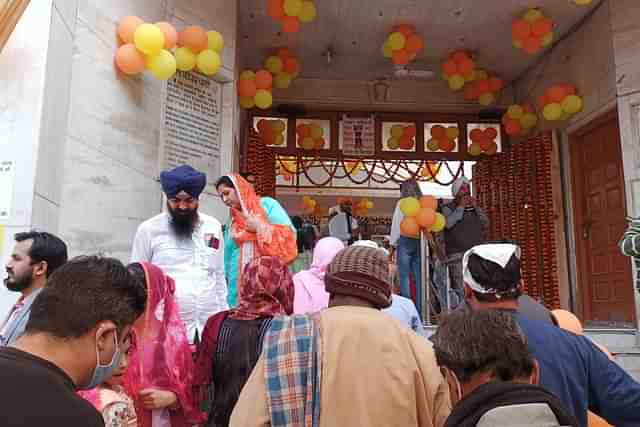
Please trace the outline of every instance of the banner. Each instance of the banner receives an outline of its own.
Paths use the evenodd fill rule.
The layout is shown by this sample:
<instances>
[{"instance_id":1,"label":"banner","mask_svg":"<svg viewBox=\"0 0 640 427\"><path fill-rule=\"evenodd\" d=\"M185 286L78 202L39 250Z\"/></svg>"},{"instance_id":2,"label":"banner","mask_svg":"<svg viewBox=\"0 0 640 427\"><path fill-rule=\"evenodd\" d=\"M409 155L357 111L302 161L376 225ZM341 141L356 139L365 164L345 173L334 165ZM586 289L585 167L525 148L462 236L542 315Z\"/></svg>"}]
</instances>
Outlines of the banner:
<instances>
[{"instance_id":1,"label":"banner","mask_svg":"<svg viewBox=\"0 0 640 427\"><path fill-rule=\"evenodd\" d=\"M371 156L375 154L375 121L373 116L367 117L351 117L343 116L342 121L342 134L343 142L342 151L345 156Z\"/></svg>"}]
</instances>

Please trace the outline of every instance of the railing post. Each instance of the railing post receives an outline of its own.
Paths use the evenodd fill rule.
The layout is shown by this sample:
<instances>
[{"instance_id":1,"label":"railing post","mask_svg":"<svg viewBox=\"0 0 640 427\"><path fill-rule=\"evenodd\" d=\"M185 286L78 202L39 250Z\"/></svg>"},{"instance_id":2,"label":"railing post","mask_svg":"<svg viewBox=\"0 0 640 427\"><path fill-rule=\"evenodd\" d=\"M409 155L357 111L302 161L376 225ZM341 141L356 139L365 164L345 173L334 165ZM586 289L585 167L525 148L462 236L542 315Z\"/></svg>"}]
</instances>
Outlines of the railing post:
<instances>
[{"instance_id":1,"label":"railing post","mask_svg":"<svg viewBox=\"0 0 640 427\"><path fill-rule=\"evenodd\" d=\"M426 231L422 230L421 235L421 278L422 296L421 300L423 321L426 326L431 325L431 318L430 295L429 291L430 287L429 258L429 244Z\"/></svg>"}]
</instances>

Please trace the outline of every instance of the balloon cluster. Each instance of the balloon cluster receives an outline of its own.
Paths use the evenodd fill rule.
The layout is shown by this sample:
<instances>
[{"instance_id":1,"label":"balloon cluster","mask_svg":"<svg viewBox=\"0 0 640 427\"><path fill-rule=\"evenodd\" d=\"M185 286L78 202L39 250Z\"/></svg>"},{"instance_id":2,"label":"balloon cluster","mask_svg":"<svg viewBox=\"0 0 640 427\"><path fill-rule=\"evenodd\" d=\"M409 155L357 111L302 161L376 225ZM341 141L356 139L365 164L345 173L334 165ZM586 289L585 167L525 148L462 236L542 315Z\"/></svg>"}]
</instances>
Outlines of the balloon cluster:
<instances>
[{"instance_id":1,"label":"balloon cluster","mask_svg":"<svg viewBox=\"0 0 640 427\"><path fill-rule=\"evenodd\" d=\"M404 198L400 200L400 209L405 216L400 225L401 234L406 237L415 238L419 237L420 231L422 229L433 232L439 232L444 229L446 222L444 216L436 211L438 204L436 199L432 196L423 196L419 199L411 197Z\"/></svg>"},{"instance_id":2,"label":"balloon cluster","mask_svg":"<svg viewBox=\"0 0 640 427\"><path fill-rule=\"evenodd\" d=\"M562 121L570 119L574 115L582 111L584 104L582 97L579 96L575 87L571 85L565 84L563 85L558 85L547 88L544 94L538 98L538 102L540 107L543 111L544 118L549 121Z\"/></svg>"},{"instance_id":3,"label":"balloon cluster","mask_svg":"<svg viewBox=\"0 0 640 427\"><path fill-rule=\"evenodd\" d=\"M283 157L276 161L276 169L279 175L281 175L285 181L289 181L292 179L293 175L297 174L298 170L298 165L296 157Z\"/></svg>"},{"instance_id":4,"label":"balloon cluster","mask_svg":"<svg viewBox=\"0 0 640 427\"><path fill-rule=\"evenodd\" d=\"M272 55L266 58L264 66L273 76L273 85L279 89L287 89L295 78L299 75L300 69L300 64L297 58L286 48L282 48L278 50L276 55Z\"/></svg>"},{"instance_id":5,"label":"balloon cluster","mask_svg":"<svg viewBox=\"0 0 640 427\"><path fill-rule=\"evenodd\" d=\"M442 166L442 163L437 162L427 161L425 166L421 169L420 175L425 178L427 182L434 181L439 174Z\"/></svg>"},{"instance_id":6,"label":"balloon cluster","mask_svg":"<svg viewBox=\"0 0 640 427\"><path fill-rule=\"evenodd\" d=\"M302 23L309 23L315 20L317 13L316 7L314 1L310 0L267 0L267 11L269 16L281 22L283 32L288 33L297 33L300 29Z\"/></svg>"},{"instance_id":7,"label":"balloon cluster","mask_svg":"<svg viewBox=\"0 0 640 427\"><path fill-rule=\"evenodd\" d=\"M456 149L456 141L459 136L459 130L457 126L446 127L441 125L435 125L431 127L430 132L431 137L427 143L427 149L433 152L437 151L452 152Z\"/></svg>"},{"instance_id":8,"label":"balloon cluster","mask_svg":"<svg viewBox=\"0 0 640 427\"><path fill-rule=\"evenodd\" d=\"M285 121L277 119L275 120L260 119L257 124L257 129L262 141L266 145L271 145L280 146L285 144L286 139L284 133L286 126Z\"/></svg>"},{"instance_id":9,"label":"balloon cluster","mask_svg":"<svg viewBox=\"0 0 640 427\"><path fill-rule=\"evenodd\" d=\"M538 124L538 117L532 107L529 105L514 104L509 107L504 115L503 114L502 121L506 133L510 136L521 136L526 134Z\"/></svg>"},{"instance_id":10,"label":"balloon cluster","mask_svg":"<svg viewBox=\"0 0 640 427\"><path fill-rule=\"evenodd\" d=\"M305 214L313 214L315 211L318 204L316 200L308 196L304 196L302 200L302 207Z\"/></svg>"},{"instance_id":11,"label":"balloon cluster","mask_svg":"<svg viewBox=\"0 0 640 427\"><path fill-rule=\"evenodd\" d=\"M361 172L365 170L365 168L364 163L360 160L356 161L345 161L344 164L344 168L347 173L351 176L354 176Z\"/></svg>"},{"instance_id":12,"label":"balloon cluster","mask_svg":"<svg viewBox=\"0 0 640 427\"><path fill-rule=\"evenodd\" d=\"M451 90L456 91L462 90L466 83L474 81L476 78L475 73L476 65L470 54L462 49L451 54L448 58L442 65L442 78L447 81Z\"/></svg>"},{"instance_id":13,"label":"balloon cluster","mask_svg":"<svg viewBox=\"0 0 640 427\"><path fill-rule=\"evenodd\" d=\"M309 123L299 124L296 129L297 137L298 135L297 146L305 150L319 150L325 147L326 142L324 138L324 130L318 123Z\"/></svg>"},{"instance_id":14,"label":"balloon cluster","mask_svg":"<svg viewBox=\"0 0 640 427\"><path fill-rule=\"evenodd\" d=\"M404 150L412 150L415 145L415 139L417 130L415 125L401 126L403 125L393 125L390 130L390 136L387 141L387 145L388 149L393 150L401 149Z\"/></svg>"},{"instance_id":15,"label":"balloon cluster","mask_svg":"<svg viewBox=\"0 0 640 427\"><path fill-rule=\"evenodd\" d=\"M242 108L249 109L256 107L263 109L267 109L271 107L273 103L272 89L273 85L273 78L270 72L266 70L260 70L256 72L249 70L245 70L240 75L238 85L239 103Z\"/></svg>"},{"instance_id":16,"label":"balloon cluster","mask_svg":"<svg viewBox=\"0 0 640 427\"><path fill-rule=\"evenodd\" d=\"M550 18L546 17L540 9L536 8L531 8L521 18L517 19L512 22L512 35L514 47L521 49L528 54L533 55L537 53L541 49L547 47L553 42L553 22Z\"/></svg>"},{"instance_id":17,"label":"balloon cluster","mask_svg":"<svg viewBox=\"0 0 640 427\"><path fill-rule=\"evenodd\" d=\"M464 89L464 98L469 101L478 101L481 105L486 106L492 105L495 101L504 84L503 80L495 76L490 76L485 70L476 70L474 73L473 80L469 82Z\"/></svg>"},{"instance_id":18,"label":"balloon cluster","mask_svg":"<svg viewBox=\"0 0 640 427\"><path fill-rule=\"evenodd\" d=\"M413 26L406 24L402 24L395 27L389 35L383 45L383 55L387 58L391 58L394 64L399 65L407 65L416 58L418 53L424 48L424 41L422 37L417 34Z\"/></svg>"},{"instance_id":19,"label":"balloon cluster","mask_svg":"<svg viewBox=\"0 0 640 427\"><path fill-rule=\"evenodd\" d=\"M210 76L215 75L221 67L222 63L220 54L224 46L224 40L220 33L213 31L206 31L201 27L196 25L188 26L178 33L172 25L166 22L161 22L154 24L146 23L141 19L135 16L125 16L119 23L117 29L118 36L123 43L115 53L115 63L120 71L129 75L139 74L146 69L157 79L166 80L172 77L178 71L191 71L196 69L203 74ZM177 47L174 54L170 51Z\"/></svg>"},{"instance_id":20,"label":"balloon cluster","mask_svg":"<svg viewBox=\"0 0 640 427\"><path fill-rule=\"evenodd\" d=\"M362 217L367 215L369 210L373 208L374 204L373 201L370 200L366 198L361 198L359 202L355 204L353 212L355 216L359 216Z\"/></svg>"},{"instance_id":21,"label":"balloon cluster","mask_svg":"<svg viewBox=\"0 0 640 427\"><path fill-rule=\"evenodd\" d=\"M498 147L496 140L498 133L495 128L490 127L483 130L476 128L470 132L469 136L471 143L468 149L468 153L473 156L477 156L481 154L493 155L497 153Z\"/></svg>"}]
</instances>

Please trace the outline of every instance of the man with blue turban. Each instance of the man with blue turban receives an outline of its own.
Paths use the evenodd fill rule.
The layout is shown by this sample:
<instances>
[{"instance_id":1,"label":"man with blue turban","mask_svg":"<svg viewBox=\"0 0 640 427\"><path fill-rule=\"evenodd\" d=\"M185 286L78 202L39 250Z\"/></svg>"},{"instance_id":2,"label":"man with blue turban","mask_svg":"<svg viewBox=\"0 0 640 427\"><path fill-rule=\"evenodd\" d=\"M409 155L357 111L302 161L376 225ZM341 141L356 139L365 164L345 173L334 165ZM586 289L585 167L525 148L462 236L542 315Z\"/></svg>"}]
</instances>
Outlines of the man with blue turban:
<instances>
[{"instance_id":1,"label":"man with blue turban","mask_svg":"<svg viewBox=\"0 0 640 427\"><path fill-rule=\"evenodd\" d=\"M180 315L185 324L190 341L194 342L196 337L203 329L209 317L217 313L228 309L227 298L227 286L224 273L224 261L222 229L221 223L217 219L199 212L199 198L206 185L206 175L186 164L161 173L160 178L163 191L167 198L167 211L148 219L139 226L134 241L131 258L131 262L148 262L158 266L176 282L175 294L180 310Z\"/></svg>"}]
</instances>

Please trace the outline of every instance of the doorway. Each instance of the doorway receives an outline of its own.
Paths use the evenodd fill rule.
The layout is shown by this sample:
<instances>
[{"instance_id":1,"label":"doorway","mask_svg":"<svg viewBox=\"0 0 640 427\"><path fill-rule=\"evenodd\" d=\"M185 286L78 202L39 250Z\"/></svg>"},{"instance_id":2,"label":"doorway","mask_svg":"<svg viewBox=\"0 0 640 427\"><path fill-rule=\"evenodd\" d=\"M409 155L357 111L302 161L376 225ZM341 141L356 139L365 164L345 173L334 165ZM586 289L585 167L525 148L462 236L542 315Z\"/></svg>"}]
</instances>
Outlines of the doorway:
<instances>
[{"instance_id":1,"label":"doorway","mask_svg":"<svg viewBox=\"0 0 640 427\"><path fill-rule=\"evenodd\" d=\"M617 111L613 111L570 136L570 155L573 186L574 230L576 245L576 259L580 312L584 321L594 326L607 326L612 327L633 326L634 317L634 301L631 266L627 258L622 255L617 245L626 227L626 210L620 134Z\"/></svg>"}]
</instances>

